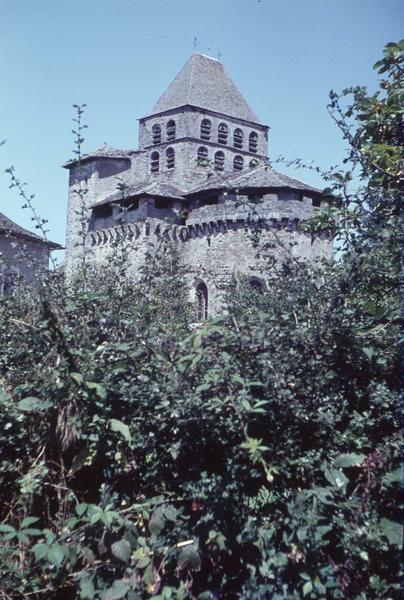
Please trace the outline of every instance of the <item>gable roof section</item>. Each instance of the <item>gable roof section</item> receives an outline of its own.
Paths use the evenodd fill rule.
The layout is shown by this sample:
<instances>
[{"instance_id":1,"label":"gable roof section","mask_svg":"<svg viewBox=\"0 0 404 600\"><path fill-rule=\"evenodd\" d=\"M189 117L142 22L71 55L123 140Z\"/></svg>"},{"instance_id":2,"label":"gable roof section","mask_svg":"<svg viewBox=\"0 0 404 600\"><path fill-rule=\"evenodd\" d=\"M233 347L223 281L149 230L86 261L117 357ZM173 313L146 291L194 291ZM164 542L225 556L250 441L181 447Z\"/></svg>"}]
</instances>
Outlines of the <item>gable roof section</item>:
<instances>
[{"instance_id":1,"label":"gable roof section","mask_svg":"<svg viewBox=\"0 0 404 600\"><path fill-rule=\"evenodd\" d=\"M305 191L313 193L322 194L321 190L298 180L282 174L276 171L266 164L244 171L241 173L212 177L192 188L188 191L187 195L191 195L204 192L224 190L228 188L251 189L288 189Z\"/></svg>"},{"instance_id":2,"label":"gable roof section","mask_svg":"<svg viewBox=\"0 0 404 600\"><path fill-rule=\"evenodd\" d=\"M138 150L127 150L115 149L111 147L104 143L92 152L85 154L81 156L81 162L83 163L95 158L120 159L129 160L132 155L140 153L144 151ZM68 161L62 165L65 168L69 168L79 163L77 158L73 158Z\"/></svg>"},{"instance_id":3,"label":"gable roof section","mask_svg":"<svg viewBox=\"0 0 404 600\"><path fill-rule=\"evenodd\" d=\"M63 247L58 244L44 239L38 235L31 232L18 225L10 219L0 212L0 234L4 233L18 238L22 238L36 242L46 244L50 248L55 249L59 249Z\"/></svg>"},{"instance_id":4,"label":"gable roof section","mask_svg":"<svg viewBox=\"0 0 404 600\"><path fill-rule=\"evenodd\" d=\"M191 105L254 123L261 124L259 120L225 70L223 64L217 60L199 53L193 53L177 76L154 106L152 114L163 112L175 108L186 105Z\"/></svg>"}]
</instances>

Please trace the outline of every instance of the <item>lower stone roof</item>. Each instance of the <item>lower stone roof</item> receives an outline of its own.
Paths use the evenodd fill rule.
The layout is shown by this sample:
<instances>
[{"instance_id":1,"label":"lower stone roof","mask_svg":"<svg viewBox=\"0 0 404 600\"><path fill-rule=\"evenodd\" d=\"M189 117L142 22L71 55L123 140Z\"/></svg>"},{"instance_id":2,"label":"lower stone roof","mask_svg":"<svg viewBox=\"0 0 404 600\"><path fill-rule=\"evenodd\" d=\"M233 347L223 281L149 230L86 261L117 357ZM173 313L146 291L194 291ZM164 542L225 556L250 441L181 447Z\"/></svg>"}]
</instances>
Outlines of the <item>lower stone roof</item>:
<instances>
[{"instance_id":1,"label":"lower stone roof","mask_svg":"<svg viewBox=\"0 0 404 600\"><path fill-rule=\"evenodd\" d=\"M127 187L124 192L125 198L133 198L143 196L150 196L154 197L165 198L182 201L186 202L185 191L172 185L163 182L158 179L154 181L146 181L136 184L132 184ZM123 192L118 190L93 204L89 206L92 208L119 201L123 199Z\"/></svg>"},{"instance_id":2,"label":"lower stone roof","mask_svg":"<svg viewBox=\"0 0 404 600\"><path fill-rule=\"evenodd\" d=\"M319 189L298 180L282 174L276 171L266 164L252 168L239 172L235 172L228 175L226 174L214 176L188 190L187 195L191 196L202 192L227 190L266 189L288 189L319 194L323 193Z\"/></svg>"}]
</instances>

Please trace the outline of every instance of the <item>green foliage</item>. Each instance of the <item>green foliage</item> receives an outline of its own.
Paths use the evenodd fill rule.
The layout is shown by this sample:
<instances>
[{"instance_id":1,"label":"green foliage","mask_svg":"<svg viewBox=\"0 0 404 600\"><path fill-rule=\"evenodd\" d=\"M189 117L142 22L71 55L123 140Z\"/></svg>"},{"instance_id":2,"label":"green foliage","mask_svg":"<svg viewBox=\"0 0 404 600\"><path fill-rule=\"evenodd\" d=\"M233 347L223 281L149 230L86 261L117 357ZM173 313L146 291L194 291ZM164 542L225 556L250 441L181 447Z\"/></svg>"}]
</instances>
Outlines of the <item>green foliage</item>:
<instances>
[{"instance_id":1,"label":"green foliage","mask_svg":"<svg viewBox=\"0 0 404 600\"><path fill-rule=\"evenodd\" d=\"M229 296L228 315L196 327L194 310L187 300L183 273L175 249L163 245L150 255L140 281L136 284L86 270L86 278L67 291L56 276L42 289L0 303L0 445L1 463L0 588L2 596L64 600L72 598L104 600L238 598L242 599L399 598L399 570L402 539L398 501L400 478L397 398L399 386L398 325L398 277L400 230L393 218L397 210L397 174L379 147L376 167L360 144L379 144L378 131L369 121L374 111L366 112L365 91L354 98L349 119L355 116L359 134L353 134L350 161L358 161L364 180L355 193L346 188L350 177L332 175L333 193L344 200L333 205L335 239L343 248L336 264L310 265L298 262L268 266L268 289L252 293L244 281L235 282ZM392 46L378 67L393 78L380 110L390 110L389 94L396 95L397 46Z\"/></svg>"}]
</instances>

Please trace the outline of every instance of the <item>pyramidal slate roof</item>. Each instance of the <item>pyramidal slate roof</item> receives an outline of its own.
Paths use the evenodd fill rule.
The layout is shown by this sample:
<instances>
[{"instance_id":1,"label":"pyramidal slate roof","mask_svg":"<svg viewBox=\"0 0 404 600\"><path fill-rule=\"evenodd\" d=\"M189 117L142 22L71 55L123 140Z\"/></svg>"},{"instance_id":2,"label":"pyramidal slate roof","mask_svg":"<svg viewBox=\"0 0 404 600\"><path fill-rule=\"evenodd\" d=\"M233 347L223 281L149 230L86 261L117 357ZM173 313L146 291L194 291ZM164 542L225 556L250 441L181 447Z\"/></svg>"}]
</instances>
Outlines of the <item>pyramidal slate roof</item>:
<instances>
[{"instance_id":1,"label":"pyramidal slate roof","mask_svg":"<svg viewBox=\"0 0 404 600\"><path fill-rule=\"evenodd\" d=\"M27 239L37 242L41 242L47 245L51 248L57 249L58 248L62 248L59 244L46 240L38 235L25 229L17 224L0 212L0 234L3 233L16 237Z\"/></svg>"},{"instance_id":2,"label":"pyramidal slate roof","mask_svg":"<svg viewBox=\"0 0 404 600\"><path fill-rule=\"evenodd\" d=\"M259 120L225 70L223 64L215 59L199 53L193 53L176 77L154 106L152 114L162 112L188 104L251 122L261 124Z\"/></svg>"},{"instance_id":3,"label":"pyramidal slate roof","mask_svg":"<svg viewBox=\"0 0 404 600\"><path fill-rule=\"evenodd\" d=\"M320 194L321 190L303 182L280 173L271 168L267 163L244 171L241 173L212 177L194 187L188 191L187 195L191 195L199 192L220 190L229 188L250 189L288 189L312 192Z\"/></svg>"}]
</instances>

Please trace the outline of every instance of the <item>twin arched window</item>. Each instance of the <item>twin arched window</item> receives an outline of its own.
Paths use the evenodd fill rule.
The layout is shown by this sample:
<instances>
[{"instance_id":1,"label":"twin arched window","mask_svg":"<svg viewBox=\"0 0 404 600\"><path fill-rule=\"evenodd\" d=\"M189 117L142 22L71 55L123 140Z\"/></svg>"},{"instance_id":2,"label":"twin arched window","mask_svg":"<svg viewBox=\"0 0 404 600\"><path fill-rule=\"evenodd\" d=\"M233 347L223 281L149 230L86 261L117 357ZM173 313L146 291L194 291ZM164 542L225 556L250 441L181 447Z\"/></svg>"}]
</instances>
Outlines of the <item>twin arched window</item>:
<instances>
[{"instance_id":1,"label":"twin arched window","mask_svg":"<svg viewBox=\"0 0 404 600\"><path fill-rule=\"evenodd\" d=\"M215 170L219 171L223 171L224 169L225 157L224 152L220 151L217 151L214 156L214 166Z\"/></svg>"},{"instance_id":2,"label":"twin arched window","mask_svg":"<svg viewBox=\"0 0 404 600\"><path fill-rule=\"evenodd\" d=\"M159 172L160 168L160 156L159 152L155 151L150 154L150 167L151 173L155 173ZM173 148L168 148L165 153L166 163L166 168L170 170L175 168L175 153Z\"/></svg>"},{"instance_id":3,"label":"twin arched window","mask_svg":"<svg viewBox=\"0 0 404 600\"><path fill-rule=\"evenodd\" d=\"M201 281L197 284L196 288L196 292L197 310L199 320L203 320L207 318L208 314L208 291L207 287L205 283Z\"/></svg>"},{"instance_id":4,"label":"twin arched window","mask_svg":"<svg viewBox=\"0 0 404 600\"><path fill-rule=\"evenodd\" d=\"M249 152L256 153L257 153L258 145L258 134L254 131L250 133L249 138Z\"/></svg>"},{"instance_id":5,"label":"twin arched window","mask_svg":"<svg viewBox=\"0 0 404 600\"><path fill-rule=\"evenodd\" d=\"M244 160L242 156L238 155L237 154L234 158L233 163L233 169L236 171L242 171L243 169L244 164Z\"/></svg>"}]
</instances>

